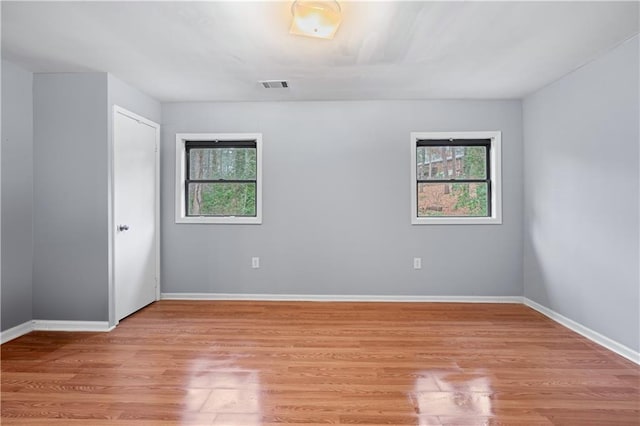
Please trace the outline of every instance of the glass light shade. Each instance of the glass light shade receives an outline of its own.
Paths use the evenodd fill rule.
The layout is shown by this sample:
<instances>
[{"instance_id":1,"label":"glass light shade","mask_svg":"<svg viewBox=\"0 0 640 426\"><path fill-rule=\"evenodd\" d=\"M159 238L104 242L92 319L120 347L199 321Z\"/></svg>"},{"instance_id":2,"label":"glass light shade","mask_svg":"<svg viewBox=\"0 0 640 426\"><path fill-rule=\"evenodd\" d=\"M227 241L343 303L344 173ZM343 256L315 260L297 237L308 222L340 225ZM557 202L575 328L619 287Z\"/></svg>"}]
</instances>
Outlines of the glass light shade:
<instances>
[{"instance_id":1,"label":"glass light shade","mask_svg":"<svg viewBox=\"0 0 640 426\"><path fill-rule=\"evenodd\" d=\"M314 1L296 0L292 6L292 10L293 18L290 30L291 34L299 35L318 38L331 39L333 38L341 21L341 12L339 4L335 0L325 1Z\"/></svg>"}]
</instances>

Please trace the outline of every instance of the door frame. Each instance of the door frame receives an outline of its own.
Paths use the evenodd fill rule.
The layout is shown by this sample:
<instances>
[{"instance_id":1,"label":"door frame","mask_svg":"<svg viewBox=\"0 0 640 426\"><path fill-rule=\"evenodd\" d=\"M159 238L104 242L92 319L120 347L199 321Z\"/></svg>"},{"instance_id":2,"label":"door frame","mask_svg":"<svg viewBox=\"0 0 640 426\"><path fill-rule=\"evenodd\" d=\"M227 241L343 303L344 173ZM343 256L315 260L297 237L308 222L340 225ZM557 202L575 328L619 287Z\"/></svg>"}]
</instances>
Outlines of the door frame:
<instances>
[{"instance_id":1,"label":"door frame","mask_svg":"<svg viewBox=\"0 0 640 426\"><path fill-rule=\"evenodd\" d=\"M160 300L160 245L161 241L160 228L160 125L157 123L114 104L110 120L110 128L111 136L109 141L108 158L108 269L108 301L109 327L113 328L119 323L116 314L115 264L115 236L116 232L115 215L115 176L114 163L116 134L115 129L116 114L121 114L138 122L152 127L155 131L155 210L155 229L156 245L155 250L156 268L155 272L156 284L155 300Z\"/></svg>"}]
</instances>

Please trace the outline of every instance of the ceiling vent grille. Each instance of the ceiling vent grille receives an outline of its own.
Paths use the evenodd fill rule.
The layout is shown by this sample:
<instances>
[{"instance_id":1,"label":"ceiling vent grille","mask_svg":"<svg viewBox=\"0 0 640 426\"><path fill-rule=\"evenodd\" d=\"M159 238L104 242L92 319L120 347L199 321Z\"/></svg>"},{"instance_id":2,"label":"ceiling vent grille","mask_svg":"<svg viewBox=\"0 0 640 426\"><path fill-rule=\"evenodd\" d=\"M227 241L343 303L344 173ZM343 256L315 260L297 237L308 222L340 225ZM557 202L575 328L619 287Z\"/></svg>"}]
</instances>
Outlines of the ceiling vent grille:
<instances>
[{"instance_id":1,"label":"ceiling vent grille","mask_svg":"<svg viewBox=\"0 0 640 426\"><path fill-rule=\"evenodd\" d=\"M262 81L258 81L263 87L267 89L276 88L288 88L289 86L288 82L284 80L266 80Z\"/></svg>"}]
</instances>

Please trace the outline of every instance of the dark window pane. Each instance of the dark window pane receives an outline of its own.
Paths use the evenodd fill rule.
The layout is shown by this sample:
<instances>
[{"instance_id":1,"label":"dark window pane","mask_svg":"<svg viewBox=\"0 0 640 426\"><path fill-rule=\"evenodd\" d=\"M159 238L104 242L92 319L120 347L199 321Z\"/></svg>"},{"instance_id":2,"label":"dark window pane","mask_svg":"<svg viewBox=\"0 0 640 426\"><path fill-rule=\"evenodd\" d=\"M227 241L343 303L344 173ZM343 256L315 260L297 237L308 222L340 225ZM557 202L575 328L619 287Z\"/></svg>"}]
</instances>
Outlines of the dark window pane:
<instances>
[{"instance_id":1,"label":"dark window pane","mask_svg":"<svg viewBox=\"0 0 640 426\"><path fill-rule=\"evenodd\" d=\"M256 183L253 182L249 183L189 183L189 195L187 216L256 216Z\"/></svg>"},{"instance_id":2,"label":"dark window pane","mask_svg":"<svg viewBox=\"0 0 640 426\"><path fill-rule=\"evenodd\" d=\"M418 183L418 217L443 216L484 217L489 216L488 207L488 183Z\"/></svg>"},{"instance_id":3,"label":"dark window pane","mask_svg":"<svg viewBox=\"0 0 640 426\"><path fill-rule=\"evenodd\" d=\"M421 146L417 148L417 162L416 167L418 180L464 179L486 179L486 162L487 150L485 146Z\"/></svg>"},{"instance_id":4,"label":"dark window pane","mask_svg":"<svg viewBox=\"0 0 640 426\"><path fill-rule=\"evenodd\" d=\"M189 150L189 162L190 166L189 175L189 180L216 180L220 179L231 180L256 180L257 161L255 148L193 148Z\"/></svg>"}]
</instances>

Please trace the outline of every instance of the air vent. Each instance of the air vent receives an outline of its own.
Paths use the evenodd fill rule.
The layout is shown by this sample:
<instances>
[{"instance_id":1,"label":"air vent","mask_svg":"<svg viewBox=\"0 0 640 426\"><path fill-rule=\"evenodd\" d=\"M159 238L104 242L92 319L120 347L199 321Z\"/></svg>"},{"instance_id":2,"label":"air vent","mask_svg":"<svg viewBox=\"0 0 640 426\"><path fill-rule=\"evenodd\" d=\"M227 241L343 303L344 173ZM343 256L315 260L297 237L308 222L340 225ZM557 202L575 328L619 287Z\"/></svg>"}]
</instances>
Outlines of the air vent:
<instances>
[{"instance_id":1,"label":"air vent","mask_svg":"<svg viewBox=\"0 0 640 426\"><path fill-rule=\"evenodd\" d=\"M268 89L275 88L288 88L289 86L288 82L284 80L266 80L262 81L258 81L263 87Z\"/></svg>"}]
</instances>

